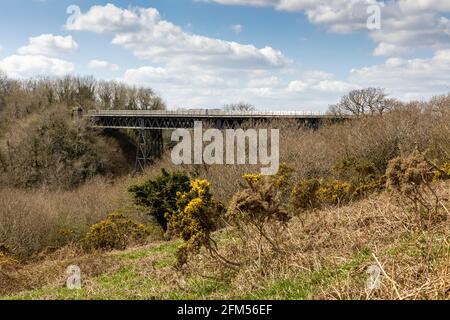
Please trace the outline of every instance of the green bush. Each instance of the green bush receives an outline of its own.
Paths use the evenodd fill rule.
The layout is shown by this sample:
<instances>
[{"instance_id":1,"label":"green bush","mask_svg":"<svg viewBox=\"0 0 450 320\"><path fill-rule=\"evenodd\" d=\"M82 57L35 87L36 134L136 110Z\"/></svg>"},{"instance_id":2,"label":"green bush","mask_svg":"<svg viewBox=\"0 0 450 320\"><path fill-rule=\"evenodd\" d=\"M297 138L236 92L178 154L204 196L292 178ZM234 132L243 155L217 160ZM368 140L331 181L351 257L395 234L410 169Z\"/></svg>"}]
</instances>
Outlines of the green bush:
<instances>
[{"instance_id":1,"label":"green bush","mask_svg":"<svg viewBox=\"0 0 450 320\"><path fill-rule=\"evenodd\" d=\"M167 230L167 224L166 213L173 213L177 211L177 194L188 192L190 189L190 178L185 172L178 172L170 173L163 169L162 168L162 173L153 180L149 180L140 185L134 185L129 188L129 192L133 194L135 204L145 207L148 211L148 214L154 216L165 231Z\"/></svg>"},{"instance_id":2,"label":"green bush","mask_svg":"<svg viewBox=\"0 0 450 320\"><path fill-rule=\"evenodd\" d=\"M145 225L136 222L126 217L120 213L112 213L108 218L92 226L86 235L83 241L83 247L88 250L96 249L97 250L112 250L117 249L122 250L126 248L131 244L144 243L149 235L149 232Z\"/></svg>"}]
</instances>

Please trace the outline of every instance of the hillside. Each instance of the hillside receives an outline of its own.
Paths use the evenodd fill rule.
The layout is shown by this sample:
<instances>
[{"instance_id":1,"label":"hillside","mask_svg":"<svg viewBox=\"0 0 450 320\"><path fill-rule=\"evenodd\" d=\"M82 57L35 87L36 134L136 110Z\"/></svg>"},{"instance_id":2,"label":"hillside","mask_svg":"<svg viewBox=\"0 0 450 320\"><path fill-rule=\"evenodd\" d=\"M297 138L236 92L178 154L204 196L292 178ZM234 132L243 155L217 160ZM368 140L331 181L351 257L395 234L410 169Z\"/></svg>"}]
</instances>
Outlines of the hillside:
<instances>
[{"instance_id":1,"label":"hillside","mask_svg":"<svg viewBox=\"0 0 450 320\"><path fill-rule=\"evenodd\" d=\"M267 261L263 270L250 265L238 270L227 267L210 259L205 253L196 257L180 272L174 268L176 260L175 253L180 241L156 241L140 247L100 254L80 254L76 249L64 248L48 256L44 260L5 272L10 286L7 290L2 284L2 299L325 299L450 299L450 219L445 219L426 228L416 219L414 214L403 209L386 193L381 193L341 208L330 208L294 218L290 223L286 232L290 235L288 251ZM73 264L81 266L83 281L83 290L69 290L64 288L66 266ZM234 255L237 238L232 230L226 229L213 234L218 241L223 254L229 256ZM366 289L367 269L371 265L377 265L383 270L381 289L371 292ZM441 206L450 208L450 180L439 184L439 194L445 201ZM0 280L5 281L4 274Z\"/></svg>"},{"instance_id":2,"label":"hillside","mask_svg":"<svg viewBox=\"0 0 450 320\"><path fill-rule=\"evenodd\" d=\"M272 122L269 126L280 129L279 172L273 176L259 175L261 165L174 165L168 149L158 161L139 174L129 175L132 132L96 132L87 128L86 123L72 119L69 110L79 92L87 93L82 103L115 105L122 108L144 105L151 109L164 107L152 91L86 79L66 78L25 83L3 79L11 90L6 90L0 104L0 240L0 294L3 298L64 299L171 299L175 298L330 299L449 299L449 287L450 95L436 97L427 102L397 102L382 112L361 114L343 122L325 123L315 131L292 122ZM80 266L84 287L79 291L63 289L68 265ZM381 289L367 290L368 277L376 276L377 271L382 278ZM95 92L106 87L108 94L100 98ZM67 96L67 83L74 90Z\"/></svg>"}]
</instances>

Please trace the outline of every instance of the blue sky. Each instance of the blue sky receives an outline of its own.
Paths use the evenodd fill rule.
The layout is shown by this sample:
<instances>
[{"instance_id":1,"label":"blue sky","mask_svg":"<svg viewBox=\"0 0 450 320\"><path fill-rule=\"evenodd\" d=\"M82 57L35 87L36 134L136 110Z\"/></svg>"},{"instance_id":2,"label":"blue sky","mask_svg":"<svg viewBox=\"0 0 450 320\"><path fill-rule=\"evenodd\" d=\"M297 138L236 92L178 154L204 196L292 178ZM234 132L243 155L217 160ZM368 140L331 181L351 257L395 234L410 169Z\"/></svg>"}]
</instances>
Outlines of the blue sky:
<instances>
[{"instance_id":1,"label":"blue sky","mask_svg":"<svg viewBox=\"0 0 450 320\"><path fill-rule=\"evenodd\" d=\"M142 0L129 1L23 0L10 1L1 0L0 5L0 69L11 77L24 78L39 76L92 75L100 79L109 79L153 87L172 108L183 107L219 107L225 104L240 101L251 103L263 110L324 110L349 90L371 86L384 87L389 94L402 100L423 99L449 91L450 69L450 0L400 0L396 1L354 0ZM67 8L72 5L80 7L81 15L69 20ZM367 26L367 22L372 17L379 18L380 25Z\"/></svg>"}]
</instances>

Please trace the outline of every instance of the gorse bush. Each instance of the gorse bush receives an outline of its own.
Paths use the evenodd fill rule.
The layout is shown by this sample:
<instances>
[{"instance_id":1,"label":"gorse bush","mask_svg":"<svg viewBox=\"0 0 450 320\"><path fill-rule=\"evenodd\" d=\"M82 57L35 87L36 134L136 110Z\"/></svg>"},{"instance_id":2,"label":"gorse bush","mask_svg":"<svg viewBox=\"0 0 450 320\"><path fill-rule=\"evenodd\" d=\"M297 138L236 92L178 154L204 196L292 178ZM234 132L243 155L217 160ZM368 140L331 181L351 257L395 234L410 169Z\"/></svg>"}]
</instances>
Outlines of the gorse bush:
<instances>
[{"instance_id":1,"label":"gorse bush","mask_svg":"<svg viewBox=\"0 0 450 320\"><path fill-rule=\"evenodd\" d=\"M244 258L252 260L256 263L258 267L262 267L264 262L263 259L271 253L281 253L282 245L285 235L284 230L291 218L286 209L282 200L282 192L279 185L280 177L276 176L271 177L249 174L247 174L242 177L247 182L247 187L243 190L235 194L229 205L226 216L227 220L234 228L241 239L242 251L246 253ZM257 249L256 256L251 255L255 248Z\"/></svg>"},{"instance_id":2,"label":"gorse bush","mask_svg":"<svg viewBox=\"0 0 450 320\"><path fill-rule=\"evenodd\" d=\"M170 212L166 213L166 218L168 222L169 231L181 238L184 242L179 248L177 254L178 267L181 267L188 262L189 255L198 253L203 246L214 258L224 259L218 254L216 244L211 237L211 233L216 229L217 221L225 209L222 204L214 199L210 191L210 184L205 180L193 180L190 185L191 189L187 192L178 192L177 197L177 211L172 213Z\"/></svg>"},{"instance_id":3,"label":"gorse bush","mask_svg":"<svg viewBox=\"0 0 450 320\"><path fill-rule=\"evenodd\" d=\"M142 184L131 186L128 190L132 194L137 205L145 207L149 214L155 217L164 230L167 230L167 224L166 213L173 213L177 211L177 195L180 193L187 193L190 189L190 178L186 173L178 172L169 173L163 168L161 174L155 178L147 181Z\"/></svg>"},{"instance_id":4,"label":"gorse bush","mask_svg":"<svg viewBox=\"0 0 450 320\"><path fill-rule=\"evenodd\" d=\"M436 171L435 176L435 180L441 180L450 179L450 162L445 162L438 168L440 169Z\"/></svg>"},{"instance_id":5,"label":"gorse bush","mask_svg":"<svg viewBox=\"0 0 450 320\"><path fill-rule=\"evenodd\" d=\"M296 186L292 189L291 198L291 204L294 210L296 211L300 209L311 209L316 208L320 206L320 201L318 198L318 192L320 188L320 181L317 179L308 179L306 180L302 180L297 182Z\"/></svg>"},{"instance_id":6,"label":"gorse bush","mask_svg":"<svg viewBox=\"0 0 450 320\"><path fill-rule=\"evenodd\" d=\"M149 235L149 232L145 225L136 222L126 217L120 213L111 213L108 218L92 226L86 235L83 241L83 247L87 250L109 250L118 249L122 250L128 247L129 245L134 244L144 243Z\"/></svg>"},{"instance_id":7,"label":"gorse bush","mask_svg":"<svg viewBox=\"0 0 450 320\"><path fill-rule=\"evenodd\" d=\"M349 182L344 182L336 180L329 180L322 182L320 187L317 192L318 198L321 203L329 205L340 205L350 200L350 193L352 186Z\"/></svg>"},{"instance_id":8,"label":"gorse bush","mask_svg":"<svg viewBox=\"0 0 450 320\"><path fill-rule=\"evenodd\" d=\"M357 185L354 185L351 197L352 200L355 200L360 199L366 197L371 194L378 192L380 192L384 190L386 185L386 176L384 175L382 176L365 182L361 182Z\"/></svg>"},{"instance_id":9,"label":"gorse bush","mask_svg":"<svg viewBox=\"0 0 450 320\"><path fill-rule=\"evenodd\" d=\"M425 155L417 150L416 150L408 156L404 156L398 157L390 161L386 174L387 178L387 185L388 189L395 192L400 195L413 205L416 212L425 214L427 217L431 218L432 213L437 213L439 205L439 199L433 183L436 173L439 169L426 158Z\"/></svg>"},{"instance_id":10,"label":"gorse bush","mask_svg":"<svg viewBox=\"0 0 450 320\"><path fill-rule=\"evenodd\" d=\"M345 181L335 180L311 179L298 181L294 188L292 190L290 203L293 210L298 212L299 211L320 208L323 206L332 206L341 205L346 203L353 199L355 193L358 189L355 190L355 186L350 183ZM368 189L373 187L370 185L363 185L358 188L363 188L364 186Z\"/></svg>"}]
</instances>

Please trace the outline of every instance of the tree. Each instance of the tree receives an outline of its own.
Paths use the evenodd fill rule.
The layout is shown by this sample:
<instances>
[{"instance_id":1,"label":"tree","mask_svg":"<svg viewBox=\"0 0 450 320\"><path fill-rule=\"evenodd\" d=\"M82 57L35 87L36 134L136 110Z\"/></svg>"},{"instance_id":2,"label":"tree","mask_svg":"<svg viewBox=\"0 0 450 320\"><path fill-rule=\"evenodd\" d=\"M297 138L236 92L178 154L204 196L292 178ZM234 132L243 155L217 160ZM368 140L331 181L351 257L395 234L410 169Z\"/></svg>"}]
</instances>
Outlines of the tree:
<instances>
[{"instance_id":1,"label":"tree","mask_svg":"<svg viewBox=\"0 0 450 320\"><path fill-rule=\"evenodd\" d=\"M190 178L186 173L178 172L170 173L162 169L162 174L153 179L147 181L140 185L133 185L127 190L133 195L135 204L147 208L149 212L148 213L156 218L158 222L164 230L167 230L167 222L166 215L167 213L171 214L177 211L177 194L187 192L190 190Z\"/></svg>"},{"instance_id":2,"label":"tree","mask_svg":"<svg viewBox=\"0 0 450 320\"><path fill-rule=\"evenodd\" d=\"M253 105L242 102L238 102L240 103L232 104L228 104L224 106L224 110L227 111L253 111L256 109Z\"/></svg>"},{"instance_id":3,"label":"tree","mask_svg":"<svg viewBox=\"0 0 450 320\"><path fill-rule=\"evenodd\" d=\"M354 115L358 116L367 115L382 114L392 109L395 104L393 99L388 99L384 88L365 88L367 89L354 90L342 98L340 102L329 107L329 113L337 115Z\"/></svg>"}]
</instances>

